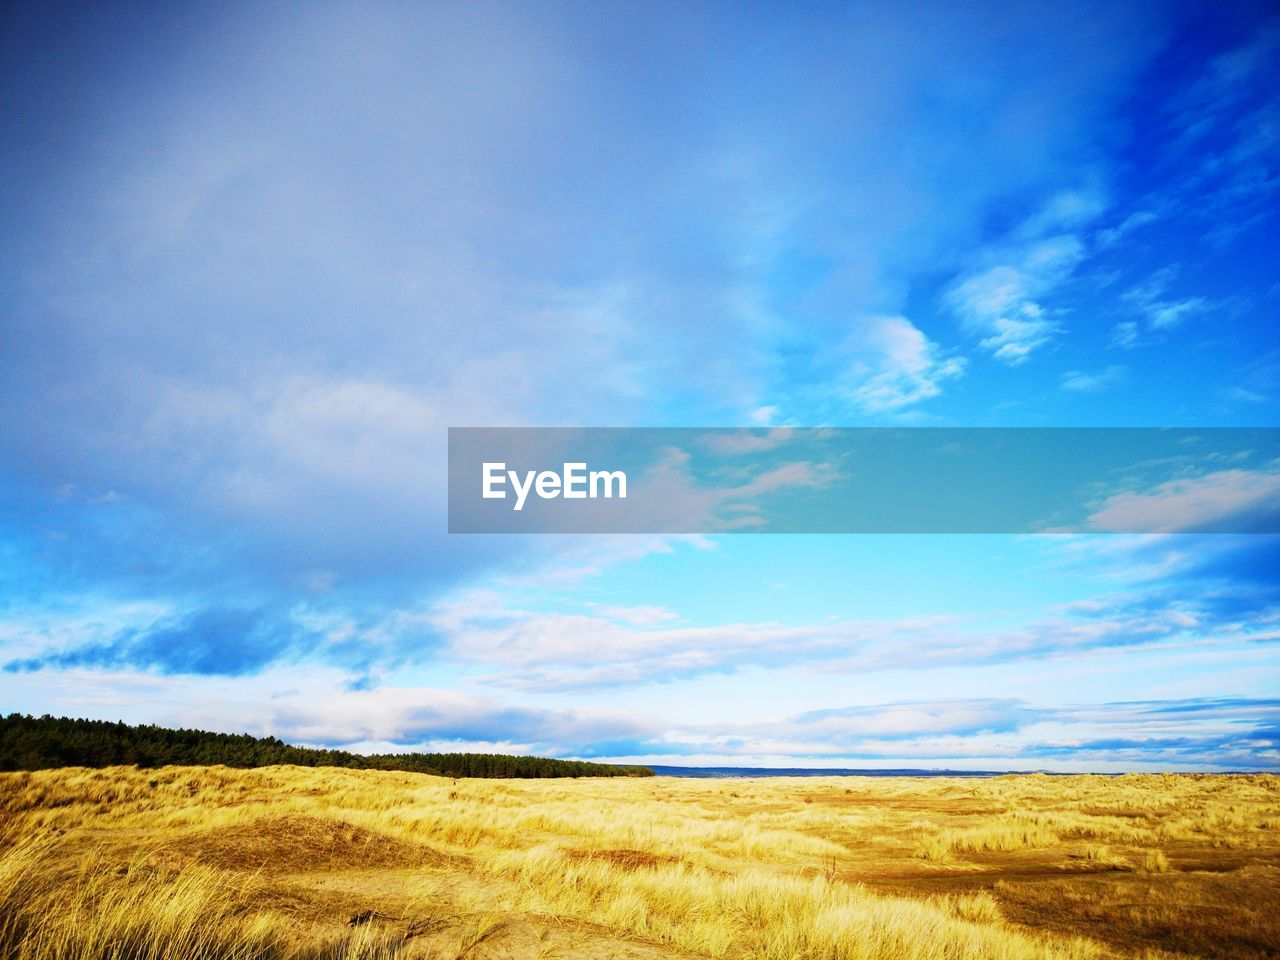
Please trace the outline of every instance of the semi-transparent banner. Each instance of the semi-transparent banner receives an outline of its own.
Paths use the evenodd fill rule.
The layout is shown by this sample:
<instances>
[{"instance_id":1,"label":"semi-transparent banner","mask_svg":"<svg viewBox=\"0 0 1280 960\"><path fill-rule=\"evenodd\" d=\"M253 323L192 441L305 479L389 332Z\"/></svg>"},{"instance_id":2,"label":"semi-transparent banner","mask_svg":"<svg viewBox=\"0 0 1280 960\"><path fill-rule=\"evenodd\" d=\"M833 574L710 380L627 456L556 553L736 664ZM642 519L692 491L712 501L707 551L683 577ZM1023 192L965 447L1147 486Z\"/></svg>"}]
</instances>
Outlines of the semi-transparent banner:
<instances>
[{"instance_id":1,"label":"semi-transparent banner","mask_svg":"<svg viewBox=\"0 0 1280 960\"><path fill-rule=\"evenodd\" d=\"M449 433L449 529L451 533L1172 533L1280 533L1280 428L862 428L812 429L450 428Z\"/></svg>"}]
</instances>

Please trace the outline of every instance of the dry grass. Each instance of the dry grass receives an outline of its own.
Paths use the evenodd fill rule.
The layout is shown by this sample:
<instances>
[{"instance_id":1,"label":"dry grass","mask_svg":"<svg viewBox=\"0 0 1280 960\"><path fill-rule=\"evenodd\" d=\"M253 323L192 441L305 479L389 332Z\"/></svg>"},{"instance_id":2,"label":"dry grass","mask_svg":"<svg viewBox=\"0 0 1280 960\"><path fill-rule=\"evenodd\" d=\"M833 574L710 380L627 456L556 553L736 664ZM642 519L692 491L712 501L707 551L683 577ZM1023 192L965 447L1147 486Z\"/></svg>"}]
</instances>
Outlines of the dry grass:
<instances>
[{"instance_id":1,"label":"dry grass","mask_svg":"<svg viewBox=\"0 0 1280 960\"><path fill-rule=\"evenodd\" d=\"M986 780L888 778L880 779L456 781L402 773L277 767L244 772L218 767L49 771L0 777L0 956L22 960L405 958L588 957L639 960L670 956L774 960L978 960L1086 960L1117 956L1262 957L1280 953L1280 925L1271 904L1280 900L1280 777L1005 777Z\"/></svg>"},{"instance_id":2,"label":"dry grass","mask_svg":"<svg viewBox=\"0 0 1280 960\"><path fill-rule=\"evenodd\" d=\"M1163 851L1157 850L1152 850L1144 853L1141 866L1143 871L1149 873L1167 873L1170 868L1169 861Z\"/></svg>"}]
</instances>

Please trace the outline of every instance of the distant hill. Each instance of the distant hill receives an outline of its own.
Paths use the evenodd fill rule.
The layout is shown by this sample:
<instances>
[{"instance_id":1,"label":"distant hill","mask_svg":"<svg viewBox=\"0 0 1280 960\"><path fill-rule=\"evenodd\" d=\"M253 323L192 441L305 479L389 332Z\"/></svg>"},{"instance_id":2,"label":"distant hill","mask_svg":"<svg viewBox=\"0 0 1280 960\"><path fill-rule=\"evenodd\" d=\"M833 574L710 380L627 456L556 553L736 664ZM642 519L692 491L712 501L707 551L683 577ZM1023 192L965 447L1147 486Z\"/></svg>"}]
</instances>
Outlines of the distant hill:
<instances>
[{"instance_id":1,"label":"distant hill","mask_svg":"<svg viewBox=\"0 0 1280 960\"><path fill-rule=\"evenodd\" d=\"M490 778L534 778L654 776L650 768L523 756L465 753L419 753L364 755L343 751L292 746L275 738L93 720L31 716L15 713L0 718L0 771L36 770L72 766L99 767L119 765L154 767L169 765L222 765L245 768L282 764L405 771L459 777Z\"/></svg>"}]
</instances>

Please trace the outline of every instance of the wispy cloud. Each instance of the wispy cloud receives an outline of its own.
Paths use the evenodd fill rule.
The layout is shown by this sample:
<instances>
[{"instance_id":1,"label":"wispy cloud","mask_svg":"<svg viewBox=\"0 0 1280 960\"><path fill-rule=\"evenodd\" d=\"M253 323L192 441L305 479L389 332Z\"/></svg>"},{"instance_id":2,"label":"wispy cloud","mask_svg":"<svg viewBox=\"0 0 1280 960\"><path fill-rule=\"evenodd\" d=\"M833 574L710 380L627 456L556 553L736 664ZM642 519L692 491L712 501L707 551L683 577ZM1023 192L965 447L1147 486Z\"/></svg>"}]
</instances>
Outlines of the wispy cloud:
<instances>
[{"instance_id":1,"label":"wispy cloud","mask_svg":"<svg viewBox=\"0 0 1280 960\"><path fill-rule=\"evenodd\" d=\"M1120 321L1113 328L1110 342L1112 346L1127 349L1137 346L1142 342L1138 323L1134 321Z\"/></svg>"},{"instance_id":2,"label":"wispy cloud","mask_svg":"<svg viewBox=\"0 0 1280 960\"><path fill-rule=\"evenodd\" d=\"M617 712L510 705L485 697L445 689L381 687L375 691L353 691L333 694L321 705L294 701L276 706L269 720L271 728L302 742L327 745L386 744L401 748L412 745L426 746L465 745L471 748L490 747L506 752L571 753L590 756L603 745L620 741L657 740L660 729L653 721Z\"/></svg>"},{"instance_id":3,"label":"wispy cloud","mask_svg":"<svg viewBox=\"0 0 1280 960\"><path fill-rule=\"evenodd\" d=\"M846 342L848 395L856 406L871 414L894 413L940 395L944 384L963 376L967 363L963 357L946 357L941 349L904 316L865 317L858 322Z\"/></svg>"},{"instance_id":4,"label":"wispy cloud","mask_svg":"<svg viewBox=\"0 0 1280 960\"><path fill-rule=\"evenodd\" d=\"M1206 769L1275 769L1280 761L1273 739L1280 724L1280 700L1269 698L1205 698L1043 705L1012 698L901 701L828 708L756 723L665 725L648 718L587 711L550 711L506 707L500 703L433 690L392 689L382 699L358 693L341 697L333 714L291 706L272 717L270 731L306 742L333 745L367 744L512 746L504 732L521 729L524 744L569 744L566 752L576 756L749 764L796 757L818 765L882 766L913 761L928 767L942 762L999 769Z\"/></svg>"},{"instance_id":5,"label":"wispy cloud","mask_svg":"<svg viewBox=\"0 0 1280 960\"><path fill-rule=\"evenodd\" d=\"M718 453L729 455L749 455L758 454L773 450L790 442L796 435L795 430L785 427L776 427L769 429L749 432L740 430L729 432L719 432L708 434L702 442L706 447Z\"/></svg>"},{"instance_id":6,"label":"wispy cloud","mask_svg":"<svg viewBox=\"0 0 1280 960\"><path fill-rule=\"evenodd\" d=\"M987 250L981 258L983 262L955 280L944 293L944 304L960 321L963 329L981 338L978 344L1002 362L1017 366L1063 331L1058 315L1045 301L1067 280L1087 254L1080 230L1103 212L1107 204L1097 192L1079 191L1056 195L1036 214L1024 221L1004 242Z\"/></svg>"},{"instance_id":7,"label":"wispy cloud","mask_svg":"<svg viewBox=\"0 0 1280 960\"><path fill-rule=\"evenodd\" d=\"M1185 189L1196 192L1199 212L1213 220L1207 235L1216 242L1225 241L1262 218L1270 196L1280 185L1280 176L1275 157L1280 138L1277 122L1280 117L1280 20L1272 19L1244 42L1212 59L1196 82L1169 104L1169 123L1178 132L1173 144L1189 168Z\"/></svg>"},{"instance_id":8,"label":"wispy cloud","mask_svg":"<svg viewBox=\"0 0 1280 960\"><path fill-rule=\"evenodd\" d=\"M1112 330L1112 345L1124 348L1139 346L1155 341L1184 324L1187 320L1200 317L1214 310L1223 310L1228 305L1216 303L1202 296L1170 295L1181 268L1179 264L1173 264L1156 271L1121 294L1121 299L1140 319L1120 321Z\"/></svg>"},{"instance_id":9,"label":"wispy cloud","mask_svg":"<svg viewBox=\"0 0 1280 960\"><path fill-rule=\"evenodd\" d=\"M1221 470L1194 477L1168 481L1148 490L1123 492L1110 496L1088 519L1088 525L1095 530L1162 533L1184 532L1229 520L1237 522L1245 532L1254 528L1265 529L1266 518L1280 516L1280 464L1274 464L1263 470Z\"/></svg>"},{"instance_id":10,"label":"wispy cloud","mask_svg":"<svg viewBox=\"0 0 1280 960\"><path fill-rule=\"evenodd\" d=\"M692 451L700 446L716 455L737 458L743 445L730 442L727 450L715 435L708 435L699 442L687 446L667 445L653 452L649 460L629 480L628 520L640 529L707 531L750 530L764 525L773 496L790 491L823 489L840 477L838 465L818 459L793 459L761 457L744 461L732 472L709 476L705 465ZM574 515L583 530L592 531L593 504L589 503ZM602 499L593 506L604 514L611 505ZM769 449L781 446L784 438L776 433ZM758 447L757 453L767 453L767 449ZM754 445L750 437L744 444Z\"/></svg>"},{"instance_id":11,"label":"wispy cloud","mask_svg":"<svg viewBox=\"0 0 1280 960\"><path fill-rule=\"evenodd\" d=\"M1131 213L1114 226L1099 230L1095 236L1095 242L1097 246L1104 249L1112 247L1135 231L1141 228L1157 222L1160 218L1158 213L1148 208Z\"/></svg>"},{"instance_id":12,"label":"wispy cloud","mask_svg":"<svg viewBox=\"0 0 1280 960\"><path fill-rule=\"evenodd\" d=\"M1280 719L1280 699L1192 698L1180 700L1041 705L1014 699L897 702L810 712L763 726L722 732L697 746L706 751L727 754L797 754L830 763L860 761L882 766L886 760L958 761L967 766L980 757L996 769L1042 767L1064 769L1204 768L1275 769L1280 761L1272 739Z\"/></svg>"},{"instance_id":13,"label":"wispy cloud","mask_svg":"<svg viewBox=\"0 0 1280 960\"><path fill-rule=\"evenodd\" d=\"M498 594L464 595L435 609L429 616L456 659L492 669L485 682L514 689L553 691L636 687L711 674L728 674L751 668L807 668L860 672L1042 660L1142 646L1274 639L1279 635L1280 599L1267 592L1259 595L1248 582L1229 585L1188 575L1158 589L1099 595L1091 600L1025 616L1016 625L995 626L974 615L917 617L877 620L837 620L818 623L728 623L713 625L661 622L641 624L593 613L536 611L510 607ZM902 650L911 650L910 661L903 661Z\"/></svg>"},{"instance_id":14,"label":"wispy cloud","mask_svg":"<svg viewBox=\"0 0 1280 960\"><path fill-rule=\"evenodd\" d=\"M1061 375L1061 388L1070 392L1090 394L1104 392L1113 388L1125 380L1128 370L1127 366L1111 365L1095 373L1090 373L1079 371L1068 371Z\"/></svg>"},{"instance_id":15,"label":"wispy cloud","mask_svg":"<svg viewBox=\"0 0 1280 960\"><path fill-rule=\"evenodd\" d=\"M1191 297L1176 301L1150 304L1145 311L1149 325L1152 330L1167 330L1179 326L1188 317L1205 312L1212 305L1203 297Z\"/></svg>"},{"instance_id":16,"label":"wispy cloud","mask_svg":"<svg viewBox=\"0 0 1280 960\"><path fill-rule=\"evenodd\" d=\"M1173 697L1164 699L1037 702L1010 696L838 702L798 713L693 723L629 710L536 706L434 686L389 686L374 690L354 690L322 671L275 670L251 688L218 679L194 688L185 678L158 678L100 671L80 675L87 696L100 707L137 720L276 736L289 742L359 750L475 750L690 764L886 767L905 766L998 769L1117 770L1168 769L1276 769L1279 765L1280 700L1269 697ZM57 676L19 682L59 682Z\"/></svg>"},{"instance_id":17,"label":"wispy cloud","mask_svg":"<svg viewBox=\"0 0 1280 960\"><path fill-rule=\"evenodd\" d=\"M1231 382L1223 385L1219 390L1219 399L1231 406L1245 405L1256 406L1274 403L1280 395L1280 351L1270 351L1232 372Z\"/></svg>"},{"instance_id":18,"label":"wispy cloud","mask_svg":"<svg viewBox=\"0 0 1280 960\"><path fill-rule=\"evenodd\" d=\"M164 673L234 676L257 672L276 660L309 652L298 631L285 622L261 610L205 609L189 616L163 619L144 628L128 629L105 641L98 641L31 658L14 660L2 665L7 672L29 671L41 669L87 667L156 669Z\"/></svg>"}]
</instances>

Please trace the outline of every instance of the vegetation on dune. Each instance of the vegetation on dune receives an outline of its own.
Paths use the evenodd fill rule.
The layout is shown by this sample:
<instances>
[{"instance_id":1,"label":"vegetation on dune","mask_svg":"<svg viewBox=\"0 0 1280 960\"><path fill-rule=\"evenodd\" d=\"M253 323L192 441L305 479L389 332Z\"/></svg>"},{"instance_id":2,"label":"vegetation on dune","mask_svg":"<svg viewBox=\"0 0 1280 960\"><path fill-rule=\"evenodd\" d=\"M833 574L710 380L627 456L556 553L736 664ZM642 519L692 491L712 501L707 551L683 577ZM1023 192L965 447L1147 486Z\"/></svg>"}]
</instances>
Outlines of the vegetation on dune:
<instances>
[{"instance_id":1,"label":"vegetation on dune","mask_svg":"<svg viewBox=\"0 0 1280 960\"><path fill-rule=\"evenodd\" d=\"M96 767L131 765L148 768L172 765L221 765L242 768L282 765L404 771L464 778L531 778L653 776L649 768L534 757L470 753L419 753L363 755L338 750L316 749L288 745L273 737L260 737L94 720L29 716L16 713L0 717L0 771L38 770L73 766Z\"/></svg>"},{"instance_id":2,"label":"vegetation on dune","mask_svg":"<svg viewBox=\"0 0 1280 960\"><path fill-rule=\"evenodd\" d=\"M141 857L121 865L96 850L85 857L72 874L52 876L44 865L54 846L47 837L26 838L0 854L0 955L9 960L306 960L391 960L399 954L408 938L406 931L395 932L369 925L300 940L291 930L288 918L257 905L264 892L254 878L235 878L223 872L194 865L178 870L158 870Z\"/></svg>"},{"instance_id":3,"label":"vegetation on dune","mask_svg":"<svg viewBox=\"0 0 1280 960\"><path fill-rule=\"evenodd\" d=\"M1280 894L1280 778L1272 776L1001 777L989 780L917 779L462 781L402 772L273 766L252 770L206 767L69 769L0 774L0 956L29 960L138 960L182 955L199 960L520 957L650 960L696 956L737 960L1078 960L1207 957L1224 960L1275 955L1280 947L1280 921L1271 905Z\"/></svg>"}]
</instances>

